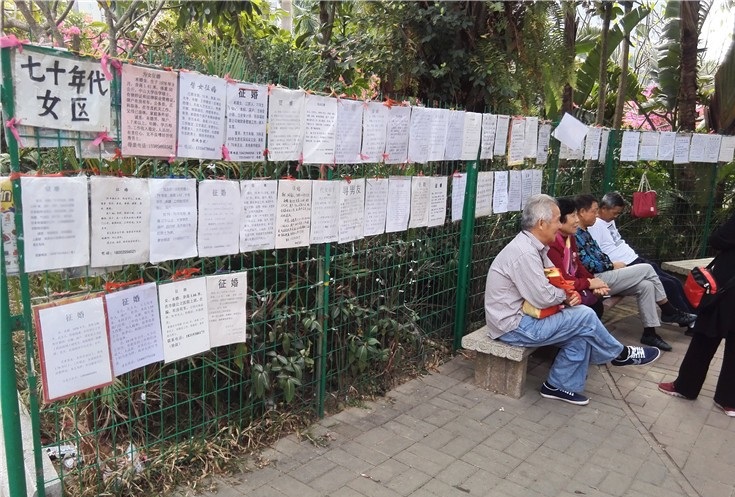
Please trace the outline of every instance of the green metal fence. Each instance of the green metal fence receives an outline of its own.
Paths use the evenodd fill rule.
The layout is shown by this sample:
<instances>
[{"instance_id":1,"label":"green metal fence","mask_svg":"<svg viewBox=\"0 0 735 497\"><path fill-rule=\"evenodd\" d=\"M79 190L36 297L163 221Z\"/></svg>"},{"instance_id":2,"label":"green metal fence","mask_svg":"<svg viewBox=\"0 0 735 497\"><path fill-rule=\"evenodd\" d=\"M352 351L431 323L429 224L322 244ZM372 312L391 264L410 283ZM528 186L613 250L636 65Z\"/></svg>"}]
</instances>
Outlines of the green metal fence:
<instances>
[{"instance_id":1,"label":"green metal fence","mask_svg":"<svg viewBox=\"0 0 735 497\"><path fill-rule=\"evenodd\" d=\"M68 174L117 174L136 177L173 177L249 179L256 177L279 178L287 173L305 179L369 178L378 175L451 175L456 170L467 172L467 191L462 223L447 221L441 226L372 237L349 243L248 253L235 256L175 261L157 265L137 265L103 276L68 272L19 275L8 279L20 290L19 315L10 316L6 309L8 283L2 265L2 408L11 410L16 386L31 415L37 468L47 449L60 455L56 465L65 495L140 495L144 492L161 492L175 480L186 481L187 472L203 472L225 463L228 456L372 394L380 394L405 377L436 365L458 348L463 335L482 325L485 276L492 259L518 229L518 212L474 218L477 172L508 169L504 159L459 163L447 162L403 168L375 164L344 166L323 170L286 163L239 164L219 162L211 169L196 161L173 163L136 158L77 161L72 147L20 151L11 135L7 139L13 172L22 172L31 168ZM248 341L168 364L153 364L118 377L111 386L49 404L39 403L36 339L31 317L32 306L66 295L100 291L108 281L169 281L178 269L196 267L202 275L243 270L248 272ZM665 189L680 176L670 165L652 165L654 186L662 189L662 216L653 220L621 220L623 234L644 253L670 257L700 253L716 208L713 200L701 211L689 209L678 217L670 216L669 199L693 198L695 193ZM556 195L579 194L586 161L558 161L558 147L552 146L551 162L544 168L546 191ZM627 167L616 163L616 133L611 133L607 162L592 164L593 192L600 193L616 186L628 199L633 187ZM695 231L685 233L687 240L669 250L658 236L668 224L685 223ZM13 116L12 81L7 49L3 49L3 102L5 114ZM16 177L14 184L21 264L23 260L21 185ZM699 184L722 188L712 175L718 168L696 169ZM6 441L14 442L19 428L11 424L3 427ZM11 322L25 338L11 347ZM13 354L21 374L16 377L5 358ZM119 113L119 85L113 85L115 110ZM40 470L36 481L40 496L46 483ZM19 462L17 445L9 444L12 458ZM19 477L12 497L24 494ZM522 168L535 167L532 160Z\"/></svg>"}]
</instances>

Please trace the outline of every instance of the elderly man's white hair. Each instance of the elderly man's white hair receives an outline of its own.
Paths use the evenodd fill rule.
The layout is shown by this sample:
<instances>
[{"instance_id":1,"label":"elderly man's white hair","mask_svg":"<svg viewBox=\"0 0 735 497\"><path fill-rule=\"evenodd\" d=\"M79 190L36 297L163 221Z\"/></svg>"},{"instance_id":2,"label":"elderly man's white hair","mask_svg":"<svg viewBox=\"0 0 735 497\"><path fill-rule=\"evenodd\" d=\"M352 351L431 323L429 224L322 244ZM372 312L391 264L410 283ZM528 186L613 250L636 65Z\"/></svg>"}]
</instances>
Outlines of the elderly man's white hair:
<instances>
[{"instance_id":1,"label":"elderly man's white hair","mask_svg":"<svg viewBox=\"0 0 735 497\"><path fill-rule=\"evenodd\" d=\"M544 194L538 194L530 197L527 201L522 213L521 222L521 226L523 230L530 230L541 220L551 222L553 215L553 206L558 205L556 200L551 196Z\"/></svg>"}]
</instances>

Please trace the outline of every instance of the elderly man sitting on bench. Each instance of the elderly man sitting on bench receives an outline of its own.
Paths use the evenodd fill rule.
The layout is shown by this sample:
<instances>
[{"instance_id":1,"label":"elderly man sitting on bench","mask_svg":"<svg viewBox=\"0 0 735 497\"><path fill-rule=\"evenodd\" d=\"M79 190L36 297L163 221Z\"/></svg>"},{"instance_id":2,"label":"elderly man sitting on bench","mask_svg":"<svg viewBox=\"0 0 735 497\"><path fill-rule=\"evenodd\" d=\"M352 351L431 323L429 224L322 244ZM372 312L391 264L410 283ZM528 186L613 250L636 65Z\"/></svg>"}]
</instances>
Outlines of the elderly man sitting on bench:
<instances>
[{"instance_id":1,"label":"elderly man sitting on bench","mask_svg":"<svg viewBox=\"0 0 735 497\"><path fill-rule=\"evenodd\" d=\"M560 210L554 198L541 194L530 197L523 211L521 222L522 231L499 253L492 263L487 276L485 295L485 315L490 337L515 346L534 346L557 345L560 349L550 369L548 379L541 385L540 394L546 398L559 400L578 405L586 405L590 401L583 393L589 365L609 363L616 366L649 364L661 355L659 348L623 346L604 327L593 310L580 304L580 297L575 291L569 292L552 284L544 269L553 266L547 256L548 246L554 240L560 225Z\"/></svg>"}]
</instances>

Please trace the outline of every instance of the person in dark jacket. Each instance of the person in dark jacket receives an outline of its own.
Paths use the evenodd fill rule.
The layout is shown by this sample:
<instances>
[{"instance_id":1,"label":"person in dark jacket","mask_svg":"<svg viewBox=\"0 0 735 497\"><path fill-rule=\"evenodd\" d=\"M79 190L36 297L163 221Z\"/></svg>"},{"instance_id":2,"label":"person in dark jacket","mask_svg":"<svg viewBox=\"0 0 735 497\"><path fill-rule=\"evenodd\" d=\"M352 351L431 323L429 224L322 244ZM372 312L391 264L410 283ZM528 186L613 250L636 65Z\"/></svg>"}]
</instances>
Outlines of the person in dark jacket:
<instances>
[{"instance_id":1,"label":"person in dark jacket","mask_svg":"<svg viewBox=\"0 0 735 497\"><path fill-rule=\"evenodd\" d=\"M692 340L680 367L678 377L672 382L659 383L658 389L665 393L677 397L693 400L699 395L707 374L712 359L722 339L725 338L725 348L720 372L714 395L715 405L724 411L727 416L735 417L735 291L726 289L721 293L705 297L700 305L698 317L694 327ZM711 235L709 241L710 247L719 251L715 259L711 271L720 288L735 276L735 213L730 218Z\"/></svg>"}]
</instances>

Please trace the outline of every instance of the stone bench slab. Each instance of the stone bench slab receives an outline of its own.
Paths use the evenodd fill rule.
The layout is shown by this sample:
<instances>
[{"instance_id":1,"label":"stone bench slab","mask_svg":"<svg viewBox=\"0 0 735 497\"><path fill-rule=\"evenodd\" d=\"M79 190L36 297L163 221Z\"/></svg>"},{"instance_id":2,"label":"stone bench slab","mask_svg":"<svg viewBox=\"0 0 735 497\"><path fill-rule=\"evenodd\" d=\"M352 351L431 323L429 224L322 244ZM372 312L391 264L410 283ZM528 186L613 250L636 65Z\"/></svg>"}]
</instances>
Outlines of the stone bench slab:
<instances>
[{"instance_id":1,"label":"stone bench slab","mask_svg":"<svg viewBox=\"0 0 735 497\"><path fill-rule=\"evenodd\" d=\"M700 259L696 259L662 262L661 267L663 270L683 276L687 276L694 267L707 266L714 258L702 258Z\"/></svg>"}]
</instances>

